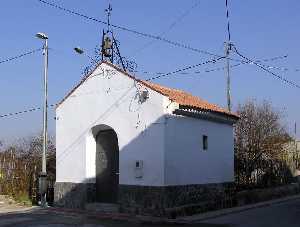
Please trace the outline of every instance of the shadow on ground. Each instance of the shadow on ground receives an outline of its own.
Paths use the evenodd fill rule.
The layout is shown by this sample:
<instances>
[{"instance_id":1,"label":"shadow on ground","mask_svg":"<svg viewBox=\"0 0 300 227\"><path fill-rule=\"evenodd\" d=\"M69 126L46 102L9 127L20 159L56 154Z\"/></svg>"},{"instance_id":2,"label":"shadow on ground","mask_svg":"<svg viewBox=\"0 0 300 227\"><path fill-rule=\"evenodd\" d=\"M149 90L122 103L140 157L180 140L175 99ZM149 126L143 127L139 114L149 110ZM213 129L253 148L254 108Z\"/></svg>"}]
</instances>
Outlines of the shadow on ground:
<instances>
[{"instance_id":1,"label":"shadow on ground","mask_svg":"<svg viewBox=\"0 0 300 227\"><path fill-rule=\"evenodd\" d=\"M36 210L16 212L4 213L0 215L0 226L9 227L16 226L14 227L41 226L45 226L49 227L53 226L57 227L70 226L83 226L90 227L94 226L105 227L137 227L141 226L148 227L156 226L161 227L182 226L213 227L229 227L229 225L217 224L181 224L162 224L164 223L157 224L153 224L142 223L137 220L125 221L117 221L92 217L87 214L69 213L53 211L46 209L36 209Z\"/></svg>"}]
</instances>

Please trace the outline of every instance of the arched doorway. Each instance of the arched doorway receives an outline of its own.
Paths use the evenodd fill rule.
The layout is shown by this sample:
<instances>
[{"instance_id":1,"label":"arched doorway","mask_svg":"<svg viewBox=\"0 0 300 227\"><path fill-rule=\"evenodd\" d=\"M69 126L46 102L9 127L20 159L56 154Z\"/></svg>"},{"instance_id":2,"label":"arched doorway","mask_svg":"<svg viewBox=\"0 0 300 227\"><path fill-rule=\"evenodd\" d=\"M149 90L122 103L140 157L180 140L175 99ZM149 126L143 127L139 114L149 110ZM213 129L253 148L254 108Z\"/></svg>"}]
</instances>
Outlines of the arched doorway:
<instances>
[{"instance_id":1,"label":"arched doorway","mask_svg":"<svg viewBox=\"0 0 300 227\"><path fill-rule=\"evenodd\" d=\"M100 131L98 127L97 133L95 137L96 143L96 201L104 203L116 203L118 199L119 172L119 151L117 134L112 128L105 126L100 129Z\"/></svg>"}]
</instances>

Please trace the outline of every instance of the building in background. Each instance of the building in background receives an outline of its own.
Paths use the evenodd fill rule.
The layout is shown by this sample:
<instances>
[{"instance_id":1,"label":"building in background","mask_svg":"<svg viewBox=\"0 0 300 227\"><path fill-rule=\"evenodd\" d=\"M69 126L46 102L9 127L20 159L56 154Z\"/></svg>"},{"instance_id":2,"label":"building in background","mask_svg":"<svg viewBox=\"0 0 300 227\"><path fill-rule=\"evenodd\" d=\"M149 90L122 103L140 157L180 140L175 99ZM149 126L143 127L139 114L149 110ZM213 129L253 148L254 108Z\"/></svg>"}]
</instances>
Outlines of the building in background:
<instances>
[{"instance_id":1,"label":"building in background","mask_svg":"<svg viewBox=\"0 0 300 227\"><path fill-rule=\"evenodd\" d=\"M62 101L56 108L56 167L55 204L59 206L82 208L94 203L111 203L118 204L124 212L132 211L140 213L161 213L170 208L212 200L224 193L227 184L234 182L234 147L233 124L238 120L238 116L222 108L182 91L161 86L148 81L139 80L109 62L102 62L77 85Z\"/></svg>"},{"instance_id":2,"label":"building in background","mask_svg":"<svg viewBox=\"0 0 300 227\"><path fill-rule=\"evenodd\" d=\"M290 170L292 175L298 179L300 183L300 141L294 140L289 141L291 142L286 143L284 147L283 158L284 161Z\"/></svg>"}]
</instances>

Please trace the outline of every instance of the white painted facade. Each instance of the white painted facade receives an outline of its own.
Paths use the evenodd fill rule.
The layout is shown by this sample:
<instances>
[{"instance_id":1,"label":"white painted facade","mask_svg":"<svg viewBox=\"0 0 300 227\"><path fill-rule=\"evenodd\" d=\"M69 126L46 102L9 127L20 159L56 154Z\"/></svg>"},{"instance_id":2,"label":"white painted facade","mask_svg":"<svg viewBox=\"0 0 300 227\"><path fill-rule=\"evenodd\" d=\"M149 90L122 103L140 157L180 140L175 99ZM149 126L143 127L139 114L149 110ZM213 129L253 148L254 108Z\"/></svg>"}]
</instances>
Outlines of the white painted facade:
<instances>
[{"instance_id":1,"label":"white painted facade","mask_svg":"<svg viewBox=\"0 0 300 227\"><path fill-rule=\"evenodd\" d=\"M175 116L167 117L166 129L165 158L165 185L179 185L202 184L229 182L234 182L234 152L233 129L231 125L227 124L223 124L206 120L198 119L189 117ZM203 151L203 143L202 139L203 135L206 135L208 139L208 149Z\"/></svg>"},{"instance_id":2,"label":"white painted facade","mask_svg":"<svg viewBox=\"0 0 300 227\"><path fill-rule=\"evenodd\" d=\"M232 125L188 117L179 116L172 114L173 110L178 108L178 104L172 102L165 96L138 83L133 79L116 70L106 63L102 63L94 72L57 107L56 114L56 149L57 155L56 164L56 181L77 183L90 182L95 182L95 171L96 143L94 136L97 131L97 125L100 129L108 126L115 130L118 137L119 149L119 167L120 171L119 184L155 186L217 183L233 181L233 129ZM149 98L143 103L138 102L138 93L146 89L149 93ZM137 177L135 166L136 160L141 160L143 164L141 177ZM208 151L202 151L202 134L208 135Z\"/></svg>"}]
</instances>

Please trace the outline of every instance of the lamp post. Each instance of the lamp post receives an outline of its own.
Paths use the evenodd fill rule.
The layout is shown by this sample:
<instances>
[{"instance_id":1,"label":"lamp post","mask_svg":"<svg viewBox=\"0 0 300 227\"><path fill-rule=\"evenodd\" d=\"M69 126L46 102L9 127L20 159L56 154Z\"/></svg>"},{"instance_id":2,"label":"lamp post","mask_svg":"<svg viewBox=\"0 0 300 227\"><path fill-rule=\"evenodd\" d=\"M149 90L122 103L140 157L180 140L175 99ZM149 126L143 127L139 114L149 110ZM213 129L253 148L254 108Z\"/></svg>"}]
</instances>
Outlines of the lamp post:
<instances>
[{"instance_id":1,"label":"lamp post","mask_svg":"<svg viewBox=\"0 0 300 227\"><path fill-rule=\"evenodd\" d=\"M46 160L47 138L47 122L48 118L47 114L48 100L48 37L46 34L42 33L38 33L37 32L36 37L43 40L44 42L43 50L44 60L44 90L43 111L43 140L42 161L42 170L40 174L39 181L39 191L41 198L41 206L46 207L47 205L47 196L46 198L47 192L47 179Z\"/></svg>"}]
</instances>

